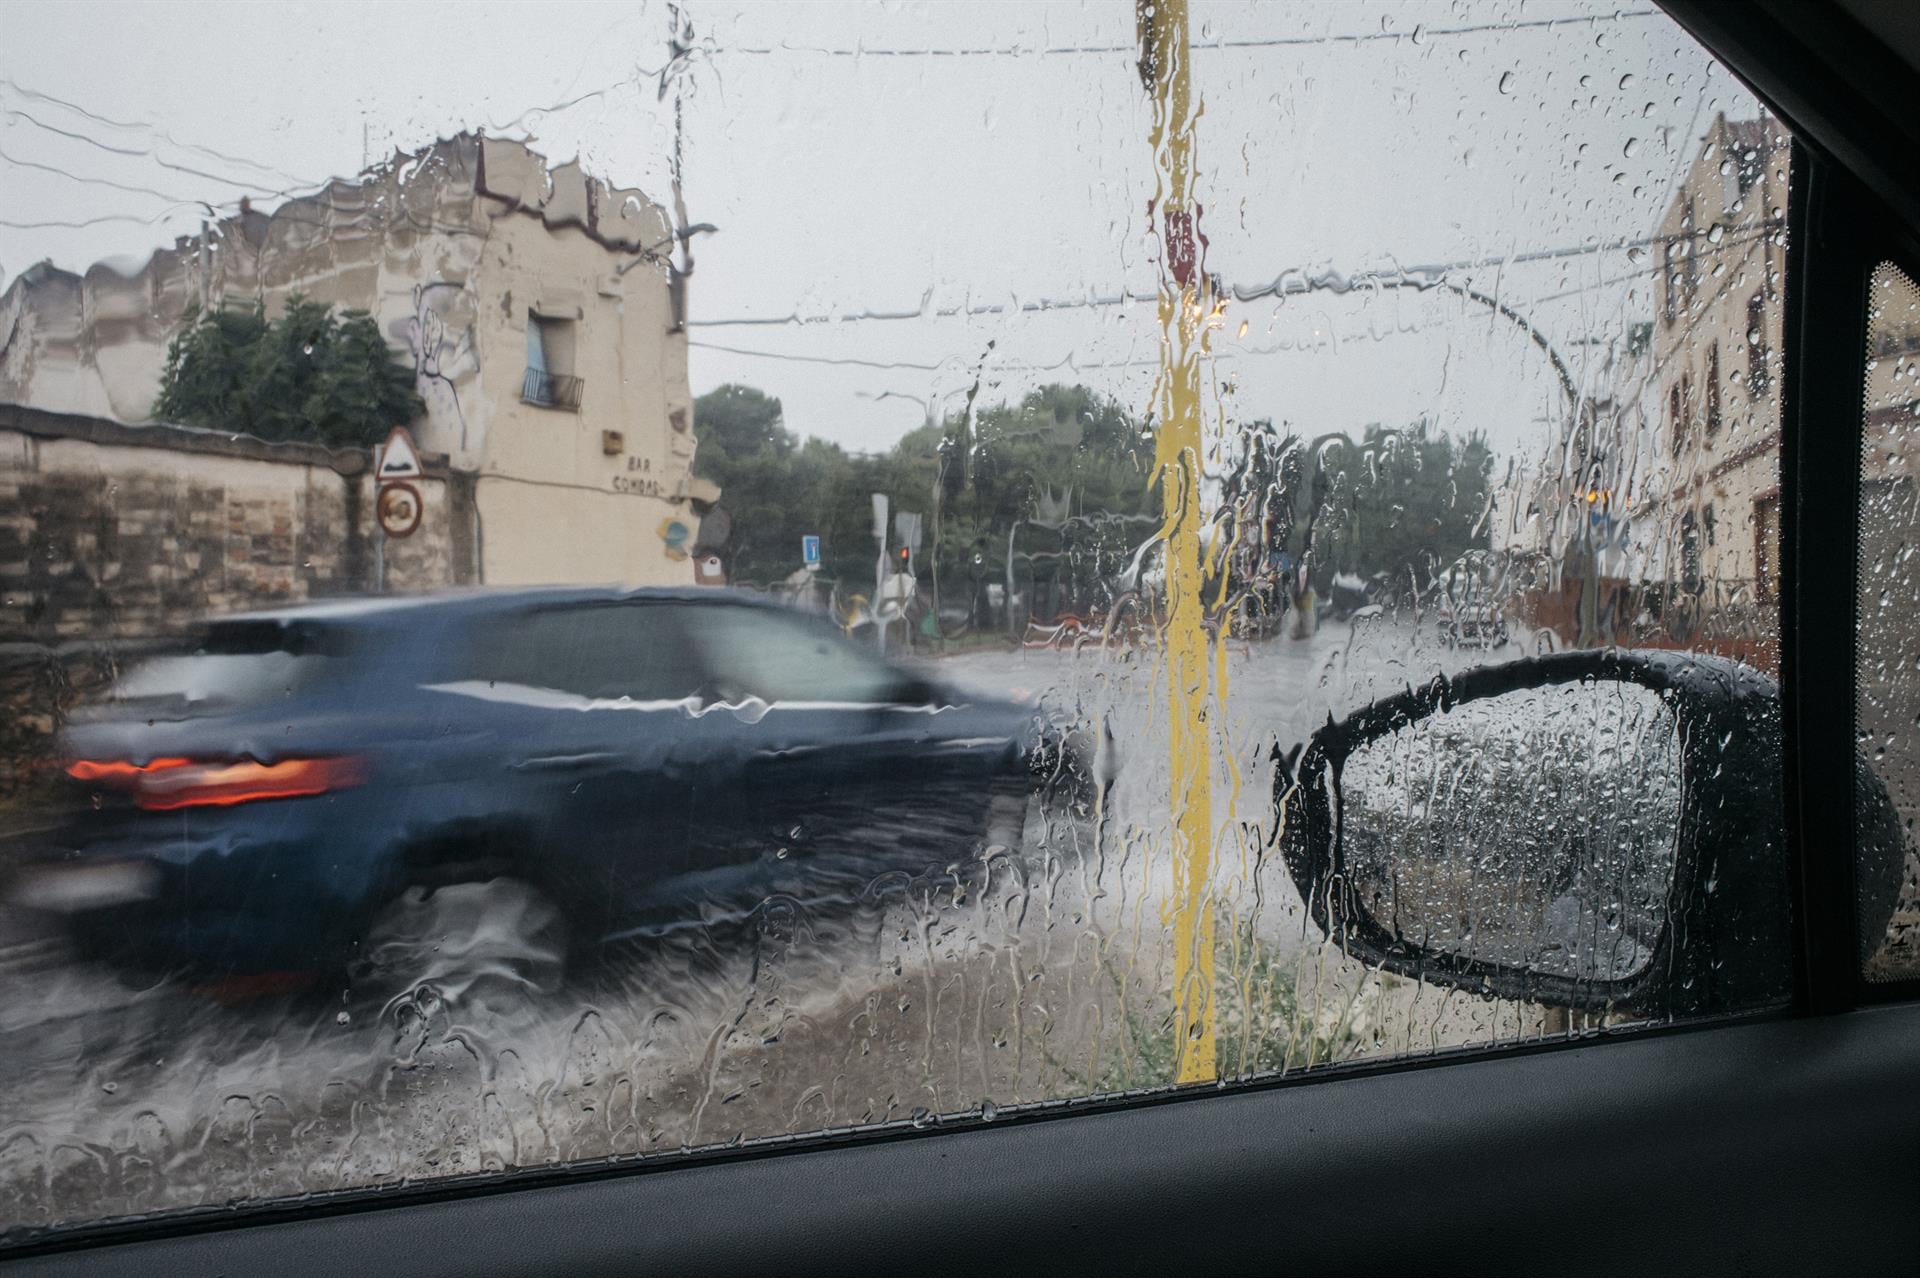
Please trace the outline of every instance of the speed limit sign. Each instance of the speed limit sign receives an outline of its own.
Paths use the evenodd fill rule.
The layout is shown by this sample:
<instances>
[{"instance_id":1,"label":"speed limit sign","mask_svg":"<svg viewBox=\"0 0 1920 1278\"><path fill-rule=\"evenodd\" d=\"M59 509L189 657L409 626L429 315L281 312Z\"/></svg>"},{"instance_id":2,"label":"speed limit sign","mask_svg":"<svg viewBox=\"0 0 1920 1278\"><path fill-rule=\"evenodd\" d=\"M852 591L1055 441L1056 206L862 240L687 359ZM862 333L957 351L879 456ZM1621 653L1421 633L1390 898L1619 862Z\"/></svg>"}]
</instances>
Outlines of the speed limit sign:
<instances>
[{"instance_id":1,"label":"speed limit sign","mask_svg":"<svg viewBox=\"0 0 1920 1278\"><path fill-rule=\"evenodd\" d=\"M380 487L376 503L376 514L379 525L390 538L406 538L420 526L423 510L421 495L413 485L405 482L390 482Z\"/></svg>"}]
</instances>

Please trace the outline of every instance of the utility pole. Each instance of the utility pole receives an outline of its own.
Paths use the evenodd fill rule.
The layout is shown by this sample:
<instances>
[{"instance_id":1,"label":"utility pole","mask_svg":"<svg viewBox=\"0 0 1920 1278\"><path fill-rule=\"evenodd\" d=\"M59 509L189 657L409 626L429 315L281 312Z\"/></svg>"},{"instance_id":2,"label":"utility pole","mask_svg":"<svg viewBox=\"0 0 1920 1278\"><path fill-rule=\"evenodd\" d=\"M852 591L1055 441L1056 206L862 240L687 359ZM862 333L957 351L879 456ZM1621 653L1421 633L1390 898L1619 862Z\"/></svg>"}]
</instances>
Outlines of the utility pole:
<instances>
[{"instance_id":1,"label":"utility pole","mask_svg":"<svg viewBox=\"0 0 1920 1278\"><path fill-rule=\"evenodd\" d=\"M931 578L932 606L937 630L939 623L939 558L947 458L944 438L936 446L936 476L932 494L933 532ZM937 426L937 406L944 397L938 396L922 397L890 390L875 394L857 390L856 395L876 402L892 398L905 400L922 406L924 413L924 425L930 430Z\"/></svg>"},{"instance_id":2,"label":"utility pole","mask_svg":"<svg viewBox=\"0 0 1920 1278\"><path fill-rule=\"evenodd\" d=\"M1160 371L1156 390L1155 474L1160 483L1165 517L1166 610L1164 648L1168 701L1174 886L1172 903L1176 1062L1175 1083L1216 1081L1214 918L1211 896L1212 842L1211 770L1214 754L1210 725L1215 673L1203 613L1204 555L1200 501L1203 446L1200 367L1214 292L1200 261L1199 208L1194 196L1197 107L1191 84L1187 0L1136 0L1139 70L1152 107L1149 141L1155 172L1154 198L1149 206L1159 241L1159 317L1162 330Z\"/></svg>"},{"instance_id":3,"label":"utility pole","mask_svg":"<svg viewBox=\"0 0 1920 1278\"><path fill-rule=\"evenodd\" d=\"M688 215L684 191L684 87L694 47L694 32L691 20L683 15L678 4L668 4L670 30L667 60L661 71L659 95L665 97L669 79L673 82L673 141L670 159L671 194L680 261L668 263L670 303L672 312L672 333L684 333L687 317L687 282L695 270L691 242L694 231Z\"/></svg>"},{"instance_id":4,"label":"utility pole","mask_svg":"<svg viewBox=\"0 0 1920 1278\"><path fill-rule=\"evenodd\" d=\"M201 221L198 258L199 272L199 304L201 315L207 314L211 303L211 223L204 216Z\"/></svg>"},{"instance_id":5,"label":"utility pole","mask_svg":"<svg viewBox=\"0 0 1920 1278\"><path fill-rule=\"evenodd\" d=\"M874 620L877 646L884 654L886 625L881 610L887 567L887 520L889 500L885 494L875 492L871 497L874 523L873 532L877 545L875 588L870 607Z\"/></svg>"}]
</instances>

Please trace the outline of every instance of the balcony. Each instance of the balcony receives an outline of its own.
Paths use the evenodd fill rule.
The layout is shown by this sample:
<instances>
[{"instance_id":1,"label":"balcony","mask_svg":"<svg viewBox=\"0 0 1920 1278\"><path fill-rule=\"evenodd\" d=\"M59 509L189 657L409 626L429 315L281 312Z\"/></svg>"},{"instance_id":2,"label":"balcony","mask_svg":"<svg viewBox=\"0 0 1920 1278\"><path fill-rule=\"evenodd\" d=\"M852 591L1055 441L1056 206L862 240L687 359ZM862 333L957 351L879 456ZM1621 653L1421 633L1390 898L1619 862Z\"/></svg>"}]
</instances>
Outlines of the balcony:
<instances>
[{"instance_id":1,"label":"balcony","mask_svg":"<svg viewBox=\"0 0 1920 1278\"><path fill-rule=\"evenodd\" d=\"M584 388L584 380L578 377L548 373L530 367L526 373L522 389L522 402L539 407L578 412Z\"/></svg>"}]
</instances>

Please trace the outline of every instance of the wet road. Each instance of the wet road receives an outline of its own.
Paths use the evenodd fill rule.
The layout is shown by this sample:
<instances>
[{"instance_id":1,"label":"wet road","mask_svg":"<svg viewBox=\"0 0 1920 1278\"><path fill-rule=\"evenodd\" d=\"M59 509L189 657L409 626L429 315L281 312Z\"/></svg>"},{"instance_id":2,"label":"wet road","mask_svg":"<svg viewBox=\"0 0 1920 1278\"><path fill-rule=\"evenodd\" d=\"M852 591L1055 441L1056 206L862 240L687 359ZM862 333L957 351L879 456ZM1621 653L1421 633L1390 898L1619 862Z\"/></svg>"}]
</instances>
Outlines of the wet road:
<instances>
[{"instance_id":1,"label":"wet road","mask_svg":"<svg viewBox=\"0 0 1920 1278\"><path fill-rule=\"evenodd\" d=\"M648 947L615 976L538 1007L500 996L381 1009L303 999L225 1010L169 985L140 990L54 955L47 942L11 946L0 1008L0 1221L10 1228L588 1159L645 1155L800 1133L995 1116L1013 1105L1165 1084L1172 1078L1165 677L1153 652L982 652L937 662L941 675L965 686L1041 693L1061 713L1109 725L1124 765L1099 821L1029 816L1026 865L1002 856L885 889L854 913L819 918L776 909L729 935L687 934ZM1538 1032L1537 1014L1436 993L1367 973L1317 942L1283 869L1269 853L1272 746L1301 740L1315 723L1487 655L1443 650L1408 627L1382 621L1329 626L1312 639L1228 645L1213 775L1220 988L1220 1063L1225 1076Z\"/></svg>"}]
</instances>

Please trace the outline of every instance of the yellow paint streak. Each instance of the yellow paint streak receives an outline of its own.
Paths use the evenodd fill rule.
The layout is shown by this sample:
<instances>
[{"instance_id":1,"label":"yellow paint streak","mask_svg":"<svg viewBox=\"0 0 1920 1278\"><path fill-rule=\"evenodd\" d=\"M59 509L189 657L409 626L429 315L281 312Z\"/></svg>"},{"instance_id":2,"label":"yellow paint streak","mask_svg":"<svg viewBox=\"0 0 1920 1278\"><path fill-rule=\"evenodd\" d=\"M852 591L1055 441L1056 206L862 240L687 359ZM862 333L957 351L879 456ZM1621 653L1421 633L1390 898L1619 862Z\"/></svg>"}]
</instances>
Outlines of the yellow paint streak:
<instances>
[{"instance_id":1,"label":"yellow paint streak","mask_svg":"<svg viewBox=\"0 0 1920 1278\"><path fill-rule=\"evenodd\" d=\"M1191 93L1187 0L1135 0L1143 73L1152 105L1151 145L1157 174L1153 218L1161 243L1159 314L1163 338L1157 404L1155 472L1163 498L1167 604L1162 638L1167 680L1174 886L1172 925L1177 1084L1216 1080L1215 926L1212 896L1211 708L1214 670L1204 621L1202 519L1199 497L1203 447L1201 369L1212 299L1200 258L1193 197L1195 125L1198 113ZM1185 270L1175 271L1180 254L1185 253Z\"/></svg>"}]
</instances>

